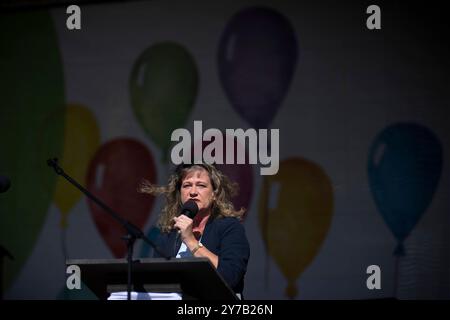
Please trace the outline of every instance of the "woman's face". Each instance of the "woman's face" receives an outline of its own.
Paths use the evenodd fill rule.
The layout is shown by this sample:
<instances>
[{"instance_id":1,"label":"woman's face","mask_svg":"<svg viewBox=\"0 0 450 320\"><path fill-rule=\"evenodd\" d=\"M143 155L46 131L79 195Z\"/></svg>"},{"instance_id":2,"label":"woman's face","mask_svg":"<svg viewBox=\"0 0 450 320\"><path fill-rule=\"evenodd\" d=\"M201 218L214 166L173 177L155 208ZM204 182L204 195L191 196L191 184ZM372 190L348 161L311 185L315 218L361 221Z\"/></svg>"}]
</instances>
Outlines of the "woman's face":
<instances>
[{"instance_id":1,"label":"woman's face","mask_svg":"<svg viewBox=\"0 0 450 320\"><path fill-rule=\"evenodd\" d=\"M195 201L200 211L211 208L212 203L214 198L214 194L212 184L208 173L204 168L200 168L192 171L188 172L182 181L181 186L181 200L183 204L187 201L191 199Z\"/></svg>"}]
</instances>

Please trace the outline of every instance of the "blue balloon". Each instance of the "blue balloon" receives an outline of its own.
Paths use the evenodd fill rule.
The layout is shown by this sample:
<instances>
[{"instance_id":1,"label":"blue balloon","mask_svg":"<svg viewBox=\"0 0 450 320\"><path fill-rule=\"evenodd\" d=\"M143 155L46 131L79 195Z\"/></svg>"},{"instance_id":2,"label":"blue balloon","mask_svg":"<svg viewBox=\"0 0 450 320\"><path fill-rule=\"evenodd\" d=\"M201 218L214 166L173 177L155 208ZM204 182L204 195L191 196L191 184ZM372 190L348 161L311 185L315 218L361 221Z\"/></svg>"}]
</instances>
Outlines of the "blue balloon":
<instances>
[{"instance_id":1,"label":"blue balloon","mask_svg":"<svg viewBox=\"0 0 450 320\"><path fill-rule=\"evenodd\" d=\"M251 7L243 10L234 15L227 25L220 39L218 51L218 67L220 80L233 107L241 116L255 128L268 128L286 94L294 74L298 53L298 47L295 32L289 21L280 13L270 8L260 7Z\"/></svg>"},{"instance_id":2,"label":"blue balloon","mask_svg":"<svg viewBox=\"0 0 450 320\"><path fill-rule=\"evenodd\" d=\"M369 151L368 172L371 191L378 209L386 223L398 242L394 255L404 255L403 243L415 226L431 202L433 196L438 184L442 168L442 150L441 143L432 131L421 125L410 123L399 123L390 126L383 130L376 138Z\"/></svg>"}]
</instances>

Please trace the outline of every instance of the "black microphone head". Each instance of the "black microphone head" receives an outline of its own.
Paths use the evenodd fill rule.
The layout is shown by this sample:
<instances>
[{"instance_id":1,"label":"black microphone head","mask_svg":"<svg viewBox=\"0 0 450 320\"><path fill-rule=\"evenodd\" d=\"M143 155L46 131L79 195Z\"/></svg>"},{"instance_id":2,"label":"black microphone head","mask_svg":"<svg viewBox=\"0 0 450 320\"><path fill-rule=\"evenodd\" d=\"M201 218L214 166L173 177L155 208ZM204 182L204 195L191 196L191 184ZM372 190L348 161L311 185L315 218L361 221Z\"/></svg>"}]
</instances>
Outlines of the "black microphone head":
<instances>
[{"instance_id":1,"label":"black microphone head","mask_svg":"<svg viewBox=\"0 0 450 320\"><path fill-rule=\"evenodd\" d=\"M193 200L189 200L185 202L182 207L181 214L184 214L191 218L191 219L195 217L195 216L198 212L199 209L197 203Z\"/></svg>"},{"instance_id":2,"label":"black microphone head","mask_svg":"<svg viewBox=\"0 0 450 320\"><path fill-rule=\"evenodd\" d=\"M0 175L0 193L6 192L9 188L11 184L9 178L5 176Z\"/></svg>"}]
</instances>

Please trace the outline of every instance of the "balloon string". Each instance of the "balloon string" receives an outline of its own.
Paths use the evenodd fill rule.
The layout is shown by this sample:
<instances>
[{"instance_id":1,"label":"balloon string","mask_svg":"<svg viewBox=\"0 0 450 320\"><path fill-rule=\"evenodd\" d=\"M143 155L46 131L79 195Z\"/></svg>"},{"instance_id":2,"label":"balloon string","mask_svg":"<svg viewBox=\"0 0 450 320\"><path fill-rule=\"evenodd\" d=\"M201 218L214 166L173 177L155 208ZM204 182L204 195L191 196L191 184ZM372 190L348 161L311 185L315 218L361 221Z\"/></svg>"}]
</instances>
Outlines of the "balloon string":
<instances>
[{"instance_id":1,"label":"balloon string","mask_svg":"<svg viewBox=\"0 0 450 320\"><path fill-rule=\"evenodd\" d=\"M293 299L297 296L298 292L295 281L293 281L289 279L288 281L288 285L285 291L286 296L290 299L292 300Z\"/></svg>"},{"instance_id":2,"label":"balloon string","mask_svg":"<svg viewBox=\"0 0 450 320\"><path fill-rule=\"evenodd\" d=\"M405 255L405 251L404 246L402 242L399 242L396 247L394 251L394 255L397 256L403 256Z\"/></svg>"},{"instance_id":3,"label":"balloon string","mask_svg":"<svg viewBox=\"0 0 450 320\"><path fill-rule=\"evenodd\" d=\"M399 265L399 258L405 255L405 250L404 246L402 242L399 242L396 247L394 251L395 261L394 280L394 298L397 298L398 292L398 277L399 271L398 273Z\"/></svg>"},{"instance_id":4,"label":"balloon string","mask_svg":"<svg viewBox=\"0 0 450 320\"><path fill-rule=\"evenodd\" d=\"M64 261L64 265L66 264L67 256L66 238L66 227L62 227L61 230L61 241L63 257ZM65 271L65 268L64 269Z\"/></svg>"},{"instance_id":5,"label":"balloon string","mask_svg":"<svg viewBox=\"0 0 450 320\"><path fill-rule=\"evenodd\" d=\"M395 258L395 262L394 279L394 298L397 298L398 290L398 269L399 259L399 255L396 255Z\"/></svg>"},{"instance_id":6,"label":"balloon string","mask_svg":"<svg viewBox=\"0 0 450 320\"><path fill-rule=\"evenodd\" d=\"M268 256L269 252L268 242L269 244L268 237L268 203L269 193L267 180L264 179L263 184L263 188L265 195L263 210L264 210L263 215L263 236L264 246L266 247L265 254L265 270L264 274L265 282L265 287L266 291L268 290L269 274L270 270L269 269L269 260Z\"/></svg>"}]
</instances>

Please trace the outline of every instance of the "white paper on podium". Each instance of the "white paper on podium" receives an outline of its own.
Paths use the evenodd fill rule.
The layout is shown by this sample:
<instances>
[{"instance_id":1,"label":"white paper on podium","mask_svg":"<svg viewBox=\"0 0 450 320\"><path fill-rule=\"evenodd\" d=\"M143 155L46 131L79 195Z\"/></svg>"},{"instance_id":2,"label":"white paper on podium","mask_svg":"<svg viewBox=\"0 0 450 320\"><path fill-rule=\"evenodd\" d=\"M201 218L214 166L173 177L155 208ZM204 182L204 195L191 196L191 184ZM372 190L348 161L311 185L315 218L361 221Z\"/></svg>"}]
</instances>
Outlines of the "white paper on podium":
<instances>
[{"instance_id":1,"label":"white paper on podium","mask_svg":"<svg viewBox=\"0 0 450 320\"><path fill-rule=\"evenodd\" d=\"M182 298L181 294L177 293L168 293L148 292L130 292L130 299L133 300L182 300ZM127 291L122 291L118 292L114 292L109 296L107 300L127 300Z\"/></svg>"}]
</instances>

